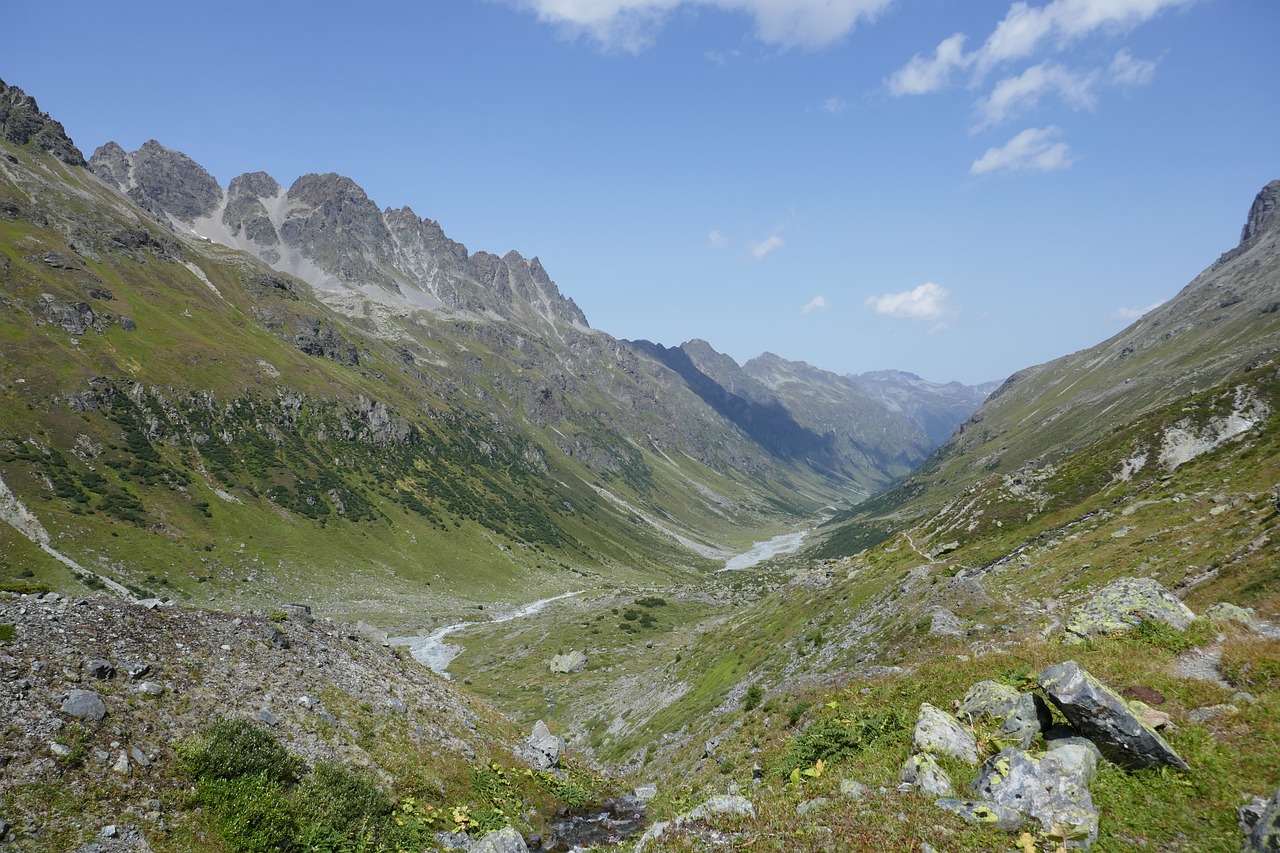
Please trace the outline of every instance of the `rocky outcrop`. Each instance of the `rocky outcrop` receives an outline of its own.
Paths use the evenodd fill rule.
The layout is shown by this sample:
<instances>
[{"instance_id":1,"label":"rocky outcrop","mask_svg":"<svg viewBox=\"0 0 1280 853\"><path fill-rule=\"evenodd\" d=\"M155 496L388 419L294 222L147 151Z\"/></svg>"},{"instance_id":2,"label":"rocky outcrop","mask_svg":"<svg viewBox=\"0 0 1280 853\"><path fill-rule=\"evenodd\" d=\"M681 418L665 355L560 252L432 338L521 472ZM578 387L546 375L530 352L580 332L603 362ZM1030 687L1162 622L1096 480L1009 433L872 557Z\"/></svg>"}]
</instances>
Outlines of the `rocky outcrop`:
<instances>
[{"instance_id":1,"label":"rocky outcrop","mask_svg":"<svg viewBox=\"0 0 1280 853\"><path fill-rule=\"evenodd\" d=\"M957 710L957 714L961 719L992 720L999 724L998 739L1003 743L1027 749L1036 735L1050 726L1051 716L1047 707L1039 696L1031 693L1020 693L1012 687L992 681L984 681L969 688Z\"/></svg>"},{"instance_id":2,"label":"rocky outcrop","mask_svg":"<svg viewBox=\"0 0 1280 853\"><path fill-rule=\"evenodd\" d=\"M1241 246L1251 243L1280 222L1276 217L1277 208L1280 207L1280 180L1275 180L1268 183L1257 195L1251 206L1246 222L1242 229L1240 241Z\"/></svg>"},{"instance_id":3,"label":"rocky outcrop","mask_svg":"<svg viewBox=\"0 0 1280 853\"><path fill-rule=\"evenodd\" d=\"M563 674L580 672L586 669L588 662L586 654L578 649L564 654L554 655L549 665L551 673L563 673Z\"/></svg>"},{"instance_id":4,"label":"rocky outcrop","mask_svg":"<svg viewBox=\"0 0 1280 853\"><path fill-rule=\"evenodd\" d=\"M1280 850L1280 788L1268 801L1263 801L1260 797L1256 799L1252 809L1247 806L1240 808L1240 821L1246 832L1246 841L1244 847L1245 853L1275 853Z\"/></svg>"},{"instance_id":5,"label":"rocky outcrop","mask_svg":"<svg viewBox=\"0 0 1280 853\"><path fill-rule=\"evenodd\" d=\"M1069 847L1089 847L1097 837L1099 816L1087 787L1098 771L1094 754L1081 745L1064 742L1037 758L1020 749L1008 747L986 761L973 787L975 794L983 800L1020 812L1039 822L1043 836Z\"/></svg>"},{"instance_id":6,"label":"rocky outcrop","mask_svg":"<svg viewBox=\"0 0 1280 853\"><path fill-rule=\"evenodd\" d=\"M1191 610L1156 581L1148 578L1122 578L1109 584L1073 612L1066 625L1064 642L1071 644L1120 631L1130 630L1146 620L1161 622L1179 630L1185 630L1196 616Z\"/></svg>"},{"instance_id":7,"label":"rocky outcrop","mask_svg":"<svg viewBox=\"0 0 1280 853\"><path fill-rule=\"evenodd\" d=\"M127 154L115 142L109 142L95 151L87 165L104 180L158 217L169 215L182 222L189 223L200 217L209 215L222 200L223 192L217 181L206 170L185 154L165 147L155 140L149 140L137 151Z\"/></svg>"},{"instance_id":8,"label":"rocky outcrop","mask_svg":"<svg viewBox=\"0 0 1280 853\"><path fill-rule=\"evenodd\" d=\"M954 717L927 703L921 705L913 731L913 751L917 753L927 753L947 756L971 764L978 764L978 758L976 740L973 732L960 724Z\"/></svg>"},{"instance_id":9,"label":"rocky outcrop","mask_svg":"<svg viewBox=\"0 0 1280 853\"><path fill-rule=\"evenodd\" d=\"M37 149L48 153L69 166L85 166L86 162L81 152L67 135L64 126L39 109L37 102L18 87L10 86L0 79L0 138L19 146L30 145Z\"/></svg>"}]
</instances>

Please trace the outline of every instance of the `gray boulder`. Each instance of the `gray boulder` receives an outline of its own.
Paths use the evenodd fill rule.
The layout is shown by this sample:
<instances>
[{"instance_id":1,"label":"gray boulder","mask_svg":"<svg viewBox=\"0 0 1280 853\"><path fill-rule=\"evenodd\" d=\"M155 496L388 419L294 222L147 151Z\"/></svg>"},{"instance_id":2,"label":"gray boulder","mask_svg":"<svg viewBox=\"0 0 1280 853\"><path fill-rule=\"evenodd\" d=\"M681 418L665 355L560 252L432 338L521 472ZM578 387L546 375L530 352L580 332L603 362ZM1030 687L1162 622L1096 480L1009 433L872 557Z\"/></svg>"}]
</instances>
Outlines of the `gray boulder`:
<instances>
[{"instance_id":1,"label":"gray boulder","mask_svg":"<svg viewBox=\"0 0 1280 853\"><path fill-rule=\"evenodd\" d=\"M1262 809L1252 826L1250 833L1244 847L1245 853L1275 853L1280 850L1280 788L1275 793Z\"/></svg>"},{"instance_id":2,"label":"gray boulder","mask_svg":"<svg viewBox=\"0 0 1280 853\"><path fill-rule=\"evenodd\" d=\"M1169 765L1186 770L1189 766L1156 731L1145 724L1130 709L1125 701L1073 661L1046 668L1039 676L1038 683L1052 702L1060 709L1072 726L1095 743L1106 757L1116 763L1129 768Z\"/></svg>"},{"instance_id":3,"label":"gray boulder","mask_svg":"<svg viewBox=\"0 0 1280 853\"><path fill-rule=\"evenodd\" d=\"M549 666L551 673L573 673L585 670L588 663L588 659L584 652L576 650L560 655L555 655L550 662Z\"/></svg>"},{"instance_id":4,"label":"gray boulder","mask_svg":"<svg viewBox=\"0 0 1280 853\"><path fill-rule=\"evenodd\" d=\"M501 829L487 834L467 846L468 853L528 853L528 848L522 836L514 827L508 826Z\"/></svg>"},{"instance_id":5,"label":"gray boulder","mask_svg":"<svg viewBox=\"0 0 1280 853\"><path fill-rule=\"evenodd\" d=\"M1122 578L1111 583L1098 592L1091 600L1074 611L1067 623L1063 640L1069 644L1080 643L1087 639L1132 629L1145 620L1161 622L1183 631L1196 617L1191 610L1156 581L1148 578Z\"/></svg>"},{"instance_id":6,"label":"gray boulder","mask_svg":"<svg viewBox=\"0 0 1280 853\"><path fill-rule=\"evenodd\" d=\"M932 609L929 633L935 636L961 636L964 632L963 623L953 612L944 607L939 606Z\"/></svg>"},{"instance_id":7,"label":"gray boulder","mask_svg":"<svg viewBox=\"0 0 1280 853\"><path fill-rule=\"evenodd\" d=\"M928 753L919 753L909 757L900 771L899 778L909 789L913 789L926 796L933 797L948 797L954 794L953 784L948 774L939 766L935 757Z\"/></svg>"},{"instance_id":8,"label":"gray boulder","mask_svg":"<svg viewBox=\"0 0 1280 853\"><path fill-rule=\"evenodd\" d=\"M973 765L978 764L976 739L972 731L965 728L951 715L927 703L922 703L913 732L913 752L949 756Z\"/></svg>"},{"instance_id":9,"label":"gray boulder","mask_svg":"<svg viewBox=\"0 0 1280 853\"><path fill-rule=\"evenodd\" d=\"M100 721L105 717L106 709L102 700L95 692L81 689L76 689L69 692L61 705L60 710L68 715L87 721Z\"/></svg>"},{"instance_id":10,"label":"gray boulder","mask_svg":"<svg viewBox=\"0 0 1280 853\"><path fill-rule=\"evenodd\" d=\"M1220 602L1209 607L1202 614L1202 618L1219 623L1236 623L1248 627L1253 627L1255 620L1252 612L1233 604L1225 602Z\"/></svg>"},{"instance_id":11,"label":"gray boulder","mask_svg":"<svg viewBox=\"0 0 1280 853\"><path fill-rule=\"evenodd\" d=\"M1030 693L1020 693L1012 687L992 681L983 681L973 686L966 693L957 711L958 718L969 718L974 720L987 719L998 722L1000 727L996 737L1002 745L1014 745L1024 749L1029 747L1036 734L1051 726L1051 716L1047 707L1038 695Z\"/></svg>"},{"instance_id":12,"label":"gray boulder","mask_svg":"<svg viewBox=\"0 0 1280 853\"><path fill-rule=\"evenodd\" d=\"M1044 836L1069 847L1082 848L1090 846L1097 837L1098 815L1087 787L1096 772L1096 763L1092 754L1081 746L1067 745L1044 754L1038 759L1019 749L1008 747L987 760L972 788L979 798L1017 811L1039 822Z\"/></svg>"},{"instance_id":13,"label":"gray boulder","mask_svg":"<svg viewBox=\"0 0 1280 853\"><path fill-rule=\"evenodd\" d=\"M563 738L553 735L543 721L539 720L535 725L529 738L524 741L524 747L519 754L536 769L543 770L548 770L558 766L562 755L565 750L565 743Z\"/></svg>"},{"instance_id":14,"label":"gray boulder","mask_svg":"<svg viewBox=\"0 0 1280 853\"><path fill-rule=\"evenodd\" d=\"M92 659L86 664L86 668L89 674L94 678L98 680L106 680L112 678L116 671L109 661L102 659Z\"/></svg>"}]
</instances>

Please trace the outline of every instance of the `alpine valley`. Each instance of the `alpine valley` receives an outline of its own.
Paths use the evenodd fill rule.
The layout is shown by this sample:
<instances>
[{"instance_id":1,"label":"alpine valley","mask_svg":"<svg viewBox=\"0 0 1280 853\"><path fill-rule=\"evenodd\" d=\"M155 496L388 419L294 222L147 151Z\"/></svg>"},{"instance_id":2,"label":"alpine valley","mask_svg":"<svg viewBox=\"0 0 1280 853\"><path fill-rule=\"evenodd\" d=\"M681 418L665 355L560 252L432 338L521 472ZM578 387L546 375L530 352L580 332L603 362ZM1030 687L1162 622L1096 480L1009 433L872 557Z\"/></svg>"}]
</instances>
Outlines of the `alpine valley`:
<instances>
[{"instance_id":1,"label":"alpine valley","mask_svg":"<svg viewBox=\"0 0 1280 853\"><path fill-rule=\"evenodd\" d=\"M935 383L896 370L843 376L765 353L741 365L700 339L672 347L597 331L536 258L469 250L409 208L380 209L351 178L309 173L286 187L262 171L221 184L192 159L153 140L132 153L110 142L87 158L27 93L0 81L0 809L0 850L310 851L563 850L627 844L643 850L1050 850L1068 847L1230 850L1280 842L1280 545L1274 538L1280 510L1280 180L1261 189L1238 243L1177 295L1108 341L983 387ZM1111 726L1078 711L1064 684L1097 680L1125 721ZM1015 765L1063 796L1049 805L1009 792ZM1115 744L1114 727L1154 737L1169 752Z\"/></svg>"}]
</instances>

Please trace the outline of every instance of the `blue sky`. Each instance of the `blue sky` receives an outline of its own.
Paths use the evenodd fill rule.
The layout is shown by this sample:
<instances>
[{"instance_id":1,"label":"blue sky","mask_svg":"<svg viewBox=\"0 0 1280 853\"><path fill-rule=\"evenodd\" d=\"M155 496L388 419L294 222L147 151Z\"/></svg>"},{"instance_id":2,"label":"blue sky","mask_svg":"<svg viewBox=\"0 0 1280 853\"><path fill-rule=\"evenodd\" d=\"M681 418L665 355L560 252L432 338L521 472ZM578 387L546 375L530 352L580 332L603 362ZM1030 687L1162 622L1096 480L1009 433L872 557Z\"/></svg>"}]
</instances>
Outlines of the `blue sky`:
<instances>
[{"instance_id":1,"label":"blue sky","mask_svg":"<svg viewBox=\"0 0 1280 853\"><path fill-rule=\"evenodd\" d=\"M1279 2L1260 0L486 0L191 3L20 3L7 11L0 77L34 95L87 153L110 139L132 150L150 138L191 155L224 183L246 171L265 170L286 185L303 173L334 171L353 177L382 207L410 206L472 249L535 255L594 325L616 336L675 344L699 336L742 362L765 350L841 373L896 367L936 380L985 381L1096 343L1124 328L1141 310L1168 298L1235 242L1254 193L1280 174Z\"/></svg>"}]
</instances>

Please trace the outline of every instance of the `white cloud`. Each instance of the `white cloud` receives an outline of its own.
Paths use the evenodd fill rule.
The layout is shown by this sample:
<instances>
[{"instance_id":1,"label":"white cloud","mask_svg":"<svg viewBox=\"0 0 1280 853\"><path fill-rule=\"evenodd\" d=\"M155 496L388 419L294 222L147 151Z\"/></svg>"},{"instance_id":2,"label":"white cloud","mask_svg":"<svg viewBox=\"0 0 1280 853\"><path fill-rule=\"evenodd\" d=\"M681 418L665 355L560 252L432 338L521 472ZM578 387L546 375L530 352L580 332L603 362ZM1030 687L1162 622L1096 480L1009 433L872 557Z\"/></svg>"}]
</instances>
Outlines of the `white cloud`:
<instances>
[{"instance_id":1,"label":"white cloud","mask_svg":"<svg viewBox=\"0 0 1280 853\"><path fill-rule=\"evenodd\" d=\"M800 313L804 316L808 316L815 313L825 311L829 308L829 304L824 295L816 296L802 307Z\"/></svg>"},{"instance_id":2,"label":"white cloud","mask_svg":"<svg viewBox=\"0 0 1280 853\"><path fill-rule=\"evenodd\" d=\"M835 115L837 115L845 111L849 105L845 100L837 96L833 96L828 98L822 103L821 108L826 112Z\"/></svg>"},{"instance_id":3,"label":"white cloud","mask_svg":"<svg viewBox=\"0 0 1280 853\"><path fill-rule=\"evenodd\" d=\"M729 240L719 229L714 229L709 232L707 239L707 246L714 249L722 249L728 246Z\"/></svg>"},{"instance_id":4,"label":"white cloud","mask_svg":"<svg viewBox=\"0 0 1280 853\"><path fill-rule=\"evenodd\" d=\"M957 33L940 43L931 58L917 54L886 81L890 92L895 95L925 94L939 90L947 84L954 69L966 67L973 60L964 54L963 47L966 38L965 34Z\"/></svg>"},{"instance_id":5,"label":"white cloud","mask_svg":"<svg viewBox=\"0 0 1280 853\"><path fill-rule=\"evenodd\" d=\"M587 35L605 48L635 53L650 45L670 13L680 7L707 8L750 15L754 20L755 34L760 41L785 48L800 47L820 47L837 41L852 31L859 22L873 19L895 0L511 0L519 7L533 11L540 20L561 27L571 36Z\"/></svg>"},{"instance_id":6,"label":"white cloud","mask_svg":"<svg viewBox=\"0 0 1280 853\"><path fill-rule=\"evenodd\" d=\"M1000 80L993 88L989 96L977 103L981 119L977 129L998 124L1017 111L1034 107L1045 93L1054 92L1066 103L1076 108L1092 108L1096 101L1093 90L1099 72L1078 73L1052 63L1043 63L1029 68L1019 75Z\"/></svg>"},{"instance_id":7,"label":"white cloud","mask_svg":"<svg viewBox=\"0 0 1280 853\"><path fill-rule=\"evenodd\" d=\"M781 236L774 234L760 241L751 243L748 248L748 254L754 260L760 260L769 254L781 248L786 244L784 240Z\"/></svg>"},{"instance_id":8,"label":"white cloud","mask_svg":"<svg viewBox=\"0 0 1280 853\"><path fill-rule=\"evenodd\" d=\"M946 316L948 312L943 303L949 295L949 291L934 283L928 282L910 290L899 293L868 297L864 305L879 314L897 318L916 320L936 320Z\"/></svg>"},{"instance_id":9,"label":"white cloud","mask_svg":"<svg viewBox=\"0 0 1280 853\"><path fill-rule=\"evenodd\" d=\"M979 175L999 171L1030 171L1045 172L1068 168L1074 161L1067 143L1052 141L1061 133L1057 127L1050 126L1045 128L1030 128L1021 132L1000 148L990 148L970 166L970 174Z\"/></svg>"},{"instance_id":10,"label":"white cloud","mask_svg":"<svg viewBox=\"0 0 1280 853\"><path fill-rule=\"evenodd\" d=\"M1109 314L1106 319L1127 322L1131 322L1136 320L1158 307L1164 304L1165 300L1161 300L1143 308L1129 307L1122 307Z\"/></svg>"},{"instance_id":11,"label":"white cloud","mask_svg":"<svg viewBox=\"0 0 1280 853\"><path fill-rule=\"evenodd\" d=\"M1024 2L1015 2L977 53L978 68L981 72L1001 62L1029 58L1047 41L1052 40L1055 47L1060 48L1102 30L1122 31L1131 29L1152 19L1168 9L1189 5L1199 0L1053 0L1043 6L1033 7Z\"/></svg>"},{"instance_id":12,"label":"white cloud","mask_svg":"<svg viewBox=\"0 0 1280 853\"><path fill-rule=\"evenodd\" d=\"M1116 85L1126 87L1142 86L1149 84L1154 77L1157 61L1136 60L1126 48L1117 52L1108 69L1109 81Z\"/></svg>"}]
</instances>

